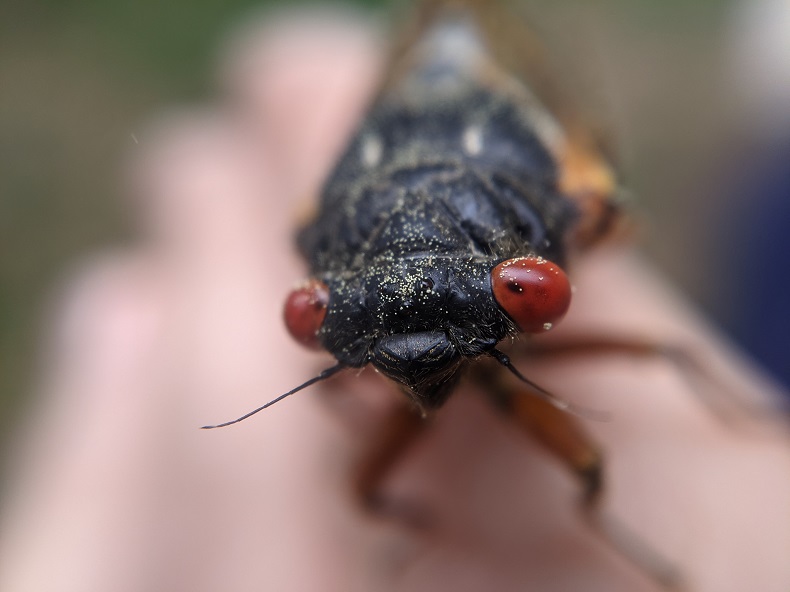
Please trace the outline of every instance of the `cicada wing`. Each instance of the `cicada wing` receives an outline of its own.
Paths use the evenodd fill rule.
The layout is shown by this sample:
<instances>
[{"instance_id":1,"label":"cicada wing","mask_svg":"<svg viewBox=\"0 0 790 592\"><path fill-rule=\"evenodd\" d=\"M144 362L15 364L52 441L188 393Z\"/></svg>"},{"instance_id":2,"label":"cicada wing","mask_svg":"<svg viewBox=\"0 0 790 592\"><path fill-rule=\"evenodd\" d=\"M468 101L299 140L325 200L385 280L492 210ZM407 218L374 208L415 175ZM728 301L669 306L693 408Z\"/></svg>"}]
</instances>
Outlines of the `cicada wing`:
<instances>
[{"instance_id":1,"label":"cicada wing","mask_svg":"<svg viewBox=\"0 0 790 592\"><path fill-rule=\"evenodd\" d=\"M421 103L420 93L441 83L443 73L449 73L452 80L466 80L470 83L510 97L522 104L537 135L556 160L559 171L559 186L562 192L576 203L581 213L573 241L575 247L586 247L612 234L613 230L622 226L621 192L619 192L611 156L612 152L609 136L602 132L604 117L597 116L577 95L600 95L578 91L579 84L566 84L574 76L558 65L523 13L524 3L508 3L492 0L423 0L407 22L394 46L382 93L399 95L400 100Z\"/></svg>"}]
</instances>

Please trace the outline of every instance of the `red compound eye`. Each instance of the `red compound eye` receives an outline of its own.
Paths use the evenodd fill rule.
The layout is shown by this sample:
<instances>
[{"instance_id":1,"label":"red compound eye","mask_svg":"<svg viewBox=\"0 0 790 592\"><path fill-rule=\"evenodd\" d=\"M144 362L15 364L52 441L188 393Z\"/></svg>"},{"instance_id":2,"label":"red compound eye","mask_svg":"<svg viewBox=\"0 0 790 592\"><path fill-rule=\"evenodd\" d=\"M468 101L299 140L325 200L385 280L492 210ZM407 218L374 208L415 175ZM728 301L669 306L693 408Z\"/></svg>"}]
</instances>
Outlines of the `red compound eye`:
<instances>
[{"instance_id":1,"label":"red compound eye","mask_svg":"<svg viewBox=\"0 0 790 592\"><path fill-rule=\"evenodd\" d=\"M320 349L321 345L318 339L318 333L323 323L326 314L329 298L329 292L326 285L315 279L311 279L292 291L287 298L284 308L284 318L286 326L290 334L297 342L309 348Z\"/></svg>"},{"instance_id":2,"label":"red compound eye","mask_svg":"<svg viewBox=\"0 0 790 592\"><path fill-rule=\"evenodd\" d=\"M496 301L523 332L538 333L548 330L565 315L569 307L571 298L571 286L566 274L558 265L540 257L521 257L505 261L496 266L491 273L493 291Z\"/></svg>"}]
</instances>

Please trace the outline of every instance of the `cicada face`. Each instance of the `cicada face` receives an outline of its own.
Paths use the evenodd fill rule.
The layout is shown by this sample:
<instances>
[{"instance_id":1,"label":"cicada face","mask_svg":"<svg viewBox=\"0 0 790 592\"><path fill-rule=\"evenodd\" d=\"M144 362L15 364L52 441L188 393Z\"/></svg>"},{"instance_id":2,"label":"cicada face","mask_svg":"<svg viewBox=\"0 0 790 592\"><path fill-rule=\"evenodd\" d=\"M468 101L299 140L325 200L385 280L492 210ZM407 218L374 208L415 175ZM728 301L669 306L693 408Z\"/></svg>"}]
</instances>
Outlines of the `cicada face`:
<instances>
[{"instance_id":1,"label":"cicada face","mask_svg":"<svg viewBox=\"0 0 790 592\"><path fill-rule=\"evenodd\" d=\"M352 276L328 282L331 295L326 319L318 335L326 349L334 354L340 362L357 367L370 363L383 373L405 387L422 408L435 408L444 401L464 359L484 354L513 329L513 324L493 301L489 280L490 266L487 262L449 257L422 256L413 258L384 256L376 259Z\"/></svg>"},{"instance_id":2,"label":"cicada face","mask_svg":"<svg viewBox=\"0 0 790 592\"><path fill-rule=\"evenodd\" d=\"M327 316L318 332L318 337L329 351L334 352L339 361L350 366L361 366L370 363L385 375L402 385L422 409L431 409L440 406L448 396L464 361L487 354L505 337L520 330L539 332L547 330L566 313L570 302L570 284L561 269L547 260L535 257L509 259L495 265L493 256L478 259L426 256L396 261L387 260L362 271L359 276L331 283Z\"/></svg>"}]
</instances>

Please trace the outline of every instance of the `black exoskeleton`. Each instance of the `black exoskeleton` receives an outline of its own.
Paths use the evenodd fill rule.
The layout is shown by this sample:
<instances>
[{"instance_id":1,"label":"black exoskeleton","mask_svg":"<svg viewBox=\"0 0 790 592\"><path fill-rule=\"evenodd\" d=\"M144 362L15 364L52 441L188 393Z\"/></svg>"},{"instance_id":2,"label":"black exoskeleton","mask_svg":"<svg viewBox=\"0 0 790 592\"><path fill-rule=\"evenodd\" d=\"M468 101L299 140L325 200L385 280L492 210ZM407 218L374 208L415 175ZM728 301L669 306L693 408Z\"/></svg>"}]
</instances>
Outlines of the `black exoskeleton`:
<instances>
[{"instance_id":1,"label":"black exoskeleton","mask_svg":"<svg viewBox=\"0 0 790 592\"><path fill-rule=\"evenodd\" d=\"M485 354L504 338L516 332L516 326L494 300L490 272L500 262L517 256L540 255L562 266L566 259L565 239L577 216L574 203L558 194L556 163L534 131L536 116L529 100L514 90L516 97L483 89L469 69L469 62L434 49L427 59L378 99L325 187L316 219L300 233L299 243L314 276L328 286L330 295L326 317L317 338L341 364L357 368L369 363L407 388L422 409L435 408L444 402L464 360Z\"/></svg>"}]
</instances>

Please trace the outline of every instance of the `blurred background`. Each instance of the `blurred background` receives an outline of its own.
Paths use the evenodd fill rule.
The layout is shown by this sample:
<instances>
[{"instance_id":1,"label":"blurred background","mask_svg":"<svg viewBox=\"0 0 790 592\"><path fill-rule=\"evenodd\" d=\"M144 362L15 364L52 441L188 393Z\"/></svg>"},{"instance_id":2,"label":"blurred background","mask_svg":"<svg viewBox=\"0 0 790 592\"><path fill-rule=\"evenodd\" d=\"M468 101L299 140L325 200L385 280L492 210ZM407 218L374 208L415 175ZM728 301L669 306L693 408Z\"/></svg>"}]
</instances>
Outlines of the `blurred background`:
<instances>
[{"instance_id":1,"label":"blurred background","mask_svg":"<svg viewBox=\"0 0 790 592\"><path fill-rule=\"evenodd\" d=\"M529 1L528 8L567 61L592 78L590 101L606 106L623 175L643 223L640 238L653 259L704 309L786 380L790 380L787 351L778 340L790 333L785 305L790 300L785 249L763 229L772 228L779 238L788 228L788 167L790 84L790 1L764 0L736 3L719 0L608 0L592 6L570 2ZM5 450L28 404L41 354L37 346L47 328L46 305L78 261L99 250L133 239L135 230L127 218L119 181L124 155L136 141L134 131L172 105L208 100L213 92L213 59L231 29L282 3L259 0L136 0L0 0L0 450ZM390 3L372 0L358 4L387 22Z\"/></svg>"}]
</instances>

